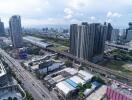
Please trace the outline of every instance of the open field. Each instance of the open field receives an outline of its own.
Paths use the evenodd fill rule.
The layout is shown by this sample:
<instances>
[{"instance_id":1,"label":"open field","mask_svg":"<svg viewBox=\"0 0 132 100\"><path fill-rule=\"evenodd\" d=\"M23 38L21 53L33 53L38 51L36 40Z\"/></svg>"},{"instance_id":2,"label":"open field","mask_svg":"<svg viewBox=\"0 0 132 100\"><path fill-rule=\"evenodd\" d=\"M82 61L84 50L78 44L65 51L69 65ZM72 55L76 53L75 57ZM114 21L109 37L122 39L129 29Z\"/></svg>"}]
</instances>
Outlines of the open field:
<instances>
[{"instance_id":1,"label":"open field","mask_svg":"<svg viewBox=\"0 0 132 100\"><path fill-rule=\"evenodd\" d=\"M110 60L111 61L107 61L102 64L101 65L105 67L109 68L113 70L115 70L123 74L127 75L132 76L132 70L128 69L128 67L126 65L130 64L129 63L124 61ZM132 65L131 66L132 68Z\"/></svg>"},{"instance_id":2,"label":"open field","mask_svg":"<svg viewBox=\"0 0 132 100\"><path fill-rule=\"evenodd\" d=\"M64 46L60 44L53 43L54 45L54 47L49 47L52 48L55 50L60 51L65 51L69 49L67 46Z\"/></svg>"},{"instance_id":3,"label":"open field","mask_svg":"<svg viewBox=\"0 0 132 100\"><path fill-rule=\"evenodd\" d=\"M122 67L128 70L132 71L132 63L126 63L128 64L124 64Z\"/></svg>"}]
</instances>

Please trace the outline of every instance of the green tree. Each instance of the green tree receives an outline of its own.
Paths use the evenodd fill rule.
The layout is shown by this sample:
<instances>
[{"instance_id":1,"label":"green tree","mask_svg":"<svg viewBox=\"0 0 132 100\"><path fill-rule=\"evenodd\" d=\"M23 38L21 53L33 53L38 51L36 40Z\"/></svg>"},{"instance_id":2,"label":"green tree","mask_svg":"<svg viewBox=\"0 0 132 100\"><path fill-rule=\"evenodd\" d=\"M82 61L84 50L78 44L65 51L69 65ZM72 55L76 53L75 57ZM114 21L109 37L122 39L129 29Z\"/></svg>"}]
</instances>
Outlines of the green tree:
<instances>
[{"instance_id":1,"label":"green tree","mask_svg":"<svg viewBox=\"0 0 132 100\"><path fill-rule=\"evenodd\" d=\"M83 85L81 84L83 83L79 83L77 86L77 88L79 91L83 91L84 89Z\"/></svg>"},{"instance_id":2,"label":"green tree","mask_svg":"<svg viewBox=\"0 0 132 100\"><path fill-rule=\"evenodd\" d=\"M22 81L17 78L16 79L19 85L20 84L21 86L22 82Z\"/></svg>"},{"instance_id":3,"label":"green tree","mask_svg":"<svg viewBox=\"0 0 132 100\"><path fill-rule=\"evenodd\" d=\"M32 96L33 95L28 92L28 91L24 91L26 92L26 96L27 100L34 100Z\"/></svg>"},{"instance_id":4,"label":"green tree","mask_svg":"<svg viewBox=\"0 0 132 100\"><path fill-rule=\"evenodd\" d=\"M30 62L29 65L32 66L33 66L33 62Z\"/></svg>"},{"instance_id":5,"label":"green tree","mask_svg":"<svg viewBox=\"0 0 132 100\"><path fill-rule=\"evenodd\" d=\"M102 84L105 84L105 81L101 78L99 76L95 76L91 79L92 83L94 81L96 81Z\"/></svg>"},{"instance_id":6,"label":"green tree","mask_svg":"<svg viewBox=\"0 0 132 100\"><path fill-rule=\"evenodd\" d=\"M13 100L12 97L8 97L8 100Z\"/></svg>"},{"instance_id":7,"label":"green tree","mask_svg":"<svg viewBox=\"0 0 132 100\"><path fill-rule=\"evenodd\" d=\"M84 99L84 95L83 92L79 92L78 94L78 98L76 99L80 100L83 100Z\"/></svg>"},{"instance_id":8,"label":"green tree","mask_svg":"<svg viewBox=\"0 0 132 100\"><path fill-rule=\"evenodd\" d=\"M17 97L14 97L13 100L18 100Z\"/></svg>"},{"instance_id":9,"label":"green tree","mask_svg":"<svg viewBox=\"0 0 132 100\"><path fill-rule=\"evenodd\" d=\"M87 83L82 86L86 89L87 88L91 88L92 86L92 84L91 83Z\"/></svg>"},{"instance_id":10,"label":"green tree","mask_svg":"<svg viewBox=\"0 0 132 100\"><path fill-rule=\"evenodd\" d=\"M65 60L65 65L68 67L72 67L73 65L73 63L71 61L67 60L66 62Z\"/></svg>"},{"instance_id":11,"label":"green tree","mask_svg":"<svg viewBox=\"0 0 132 100\"><path fill-rule=\"evenodd\" d=\"M38 47L33 46L32 48L28 48L27 51L27 53L33 55L31 54L38 55L39 55L39 51L42 50Z\"/></svg>"},{"instance_id":12,"label":"green tree","mask_svg":"<svg viewBox=\"0 0 132 100\"><path fill-rule=\"evenodd\" d=\"M132 49L129 53L132 57Z\"/></svg>"},{"instance_id":13,"label":"green tree","mask_svg":"<svg viewBox=\"0 0 132 100\"><path fill-rule=\"evenodd\" d=\"M80 65L79 70L84 70L84 68L85 67L81 66Z\"/></svg>"},{"instance_id":14,"label":"green tree","mask_svg":"<svg viewBox=\"0 0 132 100\"><path fill-rule=\"evenodd\" d=\"M45 73L41 73L38 71L35 72L37 78L39 79L43 79L47 74Z\"/></svg>"},{"instance_id":15,"label":"green tree","mask_svg":"<svg viewBox=\"0 0 132 100\"><path fill-rule=\"evenodd\" d=\"M23 62L21 62L21 66L25 69L27 69L27 68Z\"/></svg>"},{"instance_id":16,"label":"green tree","mask_svg":"<svg viewBox=\"0 0 132 100\"><path fill-rule=\"evenodd\" d=\"M59 58L59 56L57 55L53 58L56 60L60 59Z\"/></svg>"},{"instance_id":17,"label":"green tree","mask_svg":"<svg viewBox=\"0 0 132 100\"><path fill-rule=\"evenodd\" d=\"M2 56L0 53L0 58L1 60Z\"/></svg>"}]
</instances>

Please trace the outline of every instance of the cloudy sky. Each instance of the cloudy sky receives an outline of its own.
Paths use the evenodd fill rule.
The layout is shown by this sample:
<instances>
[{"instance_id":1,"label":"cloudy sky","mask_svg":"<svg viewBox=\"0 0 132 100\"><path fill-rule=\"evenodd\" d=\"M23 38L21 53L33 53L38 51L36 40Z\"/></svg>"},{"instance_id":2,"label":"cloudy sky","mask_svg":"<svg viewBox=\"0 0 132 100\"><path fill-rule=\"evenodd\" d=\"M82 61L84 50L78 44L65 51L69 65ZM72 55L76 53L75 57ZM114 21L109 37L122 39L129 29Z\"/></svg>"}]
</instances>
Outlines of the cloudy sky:
<instances>
[{"instance_id":1,"label":"cloudy sky","mask_svg":"<svg viewBox=\"0 0 132 100\"><path fill-rule=\"evenodd\" d=\"M0 17L3 22L4 22L6 27L8 27L8 22L10 17L15 14L20 15L22 20L22 26L27 27L37 26L52 25L68 25L71 23L80 23L81 21L94 22L99 22L103 23L105 21L110 22L116 27L127 27L128 22L131 21L132 21L132 0L0 0Z\"/></svg>"}]
</instances>

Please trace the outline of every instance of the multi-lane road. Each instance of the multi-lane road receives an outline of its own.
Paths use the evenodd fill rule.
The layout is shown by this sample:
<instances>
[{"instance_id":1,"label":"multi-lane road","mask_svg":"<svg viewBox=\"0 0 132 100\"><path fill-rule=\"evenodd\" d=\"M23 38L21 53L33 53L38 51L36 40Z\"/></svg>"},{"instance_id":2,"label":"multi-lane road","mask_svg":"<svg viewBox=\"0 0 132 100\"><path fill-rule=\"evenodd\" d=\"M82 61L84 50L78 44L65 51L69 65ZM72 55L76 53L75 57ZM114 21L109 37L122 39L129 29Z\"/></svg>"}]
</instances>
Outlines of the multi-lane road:
<instances>
[{"instance_id":1,"label":"multi-lane road","mask_svg":"<svg viewBox=\"0 0 132 100\"><path fill-rule=\"evenodd\" d=\"M56 96L50 93L48 89L45 87L44 86L42 83L42 82L35 78L35 77L22 67L20 63L18 62L4 51L5 50L0 49L0 55L1 53L7 63L9 64L11 68L15 73L17 75L18 79L22 81L24 88L30 92L34 98L36 100L58 100Z\"/></svg>"}]
</instances>

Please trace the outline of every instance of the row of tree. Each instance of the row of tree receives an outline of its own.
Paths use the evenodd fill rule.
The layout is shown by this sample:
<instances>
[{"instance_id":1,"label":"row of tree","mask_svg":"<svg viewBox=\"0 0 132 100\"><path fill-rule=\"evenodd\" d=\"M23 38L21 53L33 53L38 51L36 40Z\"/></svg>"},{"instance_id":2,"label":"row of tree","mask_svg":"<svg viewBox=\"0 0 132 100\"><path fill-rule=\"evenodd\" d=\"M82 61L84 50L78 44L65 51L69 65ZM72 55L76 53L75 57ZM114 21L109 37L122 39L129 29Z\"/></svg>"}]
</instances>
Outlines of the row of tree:
<instances>
[{"instance_id":1,"label":"row of tree","mask_svg":"<svg viewBox=\"0 0 132 100\"><path fill-rule=\"evenodd\" d=\"M91 88L92 84L89 82L85 84L84 85L80 83L79 83L77 87L78 91L78 95L77 99L79 100L83 100L84 98L84 94L82 93L86 90L84 89L88 89Z\"/></svg>"},{"instance_id":2,"label":"row of tree","mask_svg":"<svg viewBox=\"0 0 132 100\"><path fill-rule=\"evenodd\" d=\"M18 98L16 97L8 97L8 99L6 100L18 100ZM4 100L4 99L3 98L3 100Z\"/></svg>"},{"instance_id":3,"label":"row of tree","mask_svg":"<svg viewBox=\"0 0 132 100\"><path fill-rule=\"evenodd\" d=\"M117 50L113 50L111 53L113 54L115 60L117 60L119 58L124 61L132 61L132 51L127 52L122 50L116 49Z\"/></svg>"}]
</instances>

